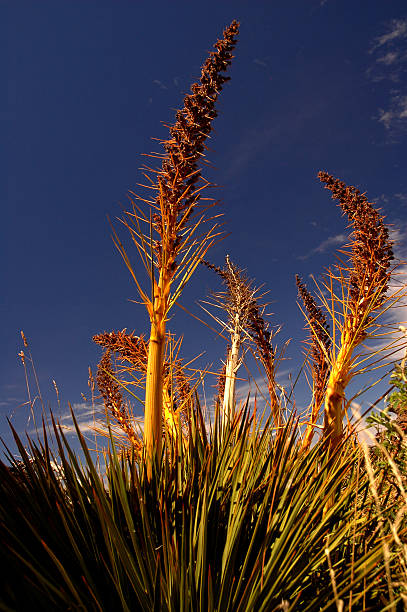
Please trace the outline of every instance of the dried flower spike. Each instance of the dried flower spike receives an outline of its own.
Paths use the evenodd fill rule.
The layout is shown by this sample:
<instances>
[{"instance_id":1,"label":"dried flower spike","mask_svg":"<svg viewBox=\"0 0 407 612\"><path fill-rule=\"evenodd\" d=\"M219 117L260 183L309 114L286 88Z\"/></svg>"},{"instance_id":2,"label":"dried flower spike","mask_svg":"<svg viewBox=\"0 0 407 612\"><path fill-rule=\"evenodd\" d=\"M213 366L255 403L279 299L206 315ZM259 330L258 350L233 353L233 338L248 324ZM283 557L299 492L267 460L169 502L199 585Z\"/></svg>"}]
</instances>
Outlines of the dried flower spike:
<instances>
[{"instance_id":1,"label":"dried flower spike","mask_svg":"<svg viewBox=\"0 0 407 612\"><path fill-rule=\"evenodd\" d=\"M199 164L203 159L204 143L211 130L211 123L216 115L214 108L218 95L227 78L221 74L230 65L239 24L235 21L223 32L223 38L215 44L216 51L211 52L202 69L200 82L193 85L191 94L185 97L183 109L177 112L175 125L170 128L171 138L163 142L165 152L160 170L145 168L147 175L153 173L150 186L156 193L154 200L142 200L149 205L150 213L145 216L135 205L124 221L129 229L151 279L153 296L148 296L141 288L129 263L128 257L117 239L117 244L130 270L149 313L151 325L146 376L145 413L144 438L148 461L148 475L152 475L152 457L161 455L162 433L163 386L166 324L169 311L179 298L183 289L204 255L213 243L217 235L218 224L202 234L198 233L208 204L199 212L198 220L192 221L202 191L209 183L197 184L202 179ZM172 284L178 280L178 284L173 291ZM140 229L143 223L147 230Z\"/></svg>"},{"instance_id":2,"label":"dried flower spike","mask_svg":"<svg viewBox=\"0 0 407 612\"><path fill-rule=\"evenodd\" d=\"M320 408L324 398L329 371L330 362L329 357L331 345L331 339L327 320L321 309L317 304L314 298L309 292L305 284L297 274L296 281L299 296L303 303L305 310L305 314L307 321L307 325L310 330L310 348L311 366L313 385L313 397L312 408L309 422L304 437L303 446L306 450L310 447Z\"/></svg>"},{"instance_id":3,"label":"dried flower spike","mask_svg":"<svg viewBox=\"0 0 407 612\"><path fill-rule=\"evenodd\" d=\"M350 265L338 264L338 278L331 271L329 275L332 283L339 278L344 297L341 301L343 309L343 320L336 322L341 331L340 348L331 358L332 366L328 382L325 403L325 416L324 433L330 440L331 447L335 448L342 438L345 391L346 386L354 374L352 358L356 347L367 337L373 321L372 314L376 318L386 300L386 293L391 273L390 265L393 258L392 246L387 229L380 214L362 193L354 187L348 187L341 181L324 172L319 172L319 178L332 193L333 198L339 200L340 206L349 219L352 230L350 246Z\"/></svg>"},{"instance_id":4,"label":"dried flower spike","mask_svg":"<svg viewBox=\"0 0 407 612\"><path fill-rule=\"evenodd\" d=\"M275 353L271 341L271 334L263 316L264 306L261 308L256 297L258 291L244 272L231 262L229 256L226 256L226 266L220 268L203 260L202 263L214 271L221 277L226 288L224 292L213 293L212 295L217 305L222 307L227 313L227 321L221 322L231 335L231 345L228 349L225 370L219 378L219 397L223 396L223 413L226 419L232 418L235 404L235 383L236 373L241 363L239 356L240 345L247 340L251 340L254 344L266 371L271 408L276 426L281 425L281 418L279 404L276 392L275 369Z\"/></svg>"},{"instance_id":5,"label":"dried flower spike","mask_svg":"<svg viewBox=\"0 0 407 612\"><path fill-rule=\"evenodd\" d=\"M107 348L98 366L97 374L96 378L99 390L103 398L105 406L117 423L120 428L127 436L131 444L135 449L140 450L141 446L141 442L131 423L131 415L129 410L125 403L119 386L115 380L111 363L111 351Z\"/></svg>"}]
</instances>

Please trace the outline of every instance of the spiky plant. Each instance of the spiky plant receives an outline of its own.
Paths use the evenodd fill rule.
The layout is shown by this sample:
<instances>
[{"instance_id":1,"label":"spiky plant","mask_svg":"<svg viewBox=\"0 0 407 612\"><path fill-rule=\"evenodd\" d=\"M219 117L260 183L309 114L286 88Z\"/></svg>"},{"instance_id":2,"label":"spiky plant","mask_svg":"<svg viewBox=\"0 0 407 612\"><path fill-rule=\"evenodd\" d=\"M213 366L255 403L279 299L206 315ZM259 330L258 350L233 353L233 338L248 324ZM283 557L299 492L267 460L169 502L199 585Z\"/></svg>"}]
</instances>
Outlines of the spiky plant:
<instances>
[{"instance_id":1,"label":"spiky plant","mask_svg":"<svg viewBox=\"0 0 407 612\"><path fill-rule=\"evenodd\" d=\"M111 350L107 348L98 366L97 377L96 379L99 390L103 398L105 407L116 422L118 426L125 434L130 444L136 451L140 452L142 448L142 442L136 432L133 423L133 417L129 405L124 401L120 386L115 379L114 373L111 362Z\"/></svg>"},{"instance_id":2,"label":"spiky plant","mask_svg":"<svg viewBox=\"0 0 407 612\"><path fill-rule=\"evenodd\" d=\"M392 245L387 228L384 224L383 217L360 191L353 186L349 186L325 172L319 172L319 179L332 193L332 198L338 200L342 210L347 216L352 230L350 243L348 248L349 264L340 262L335 271L329 271L327 287L333 302L331 313L334 320L334 331L339 328L340 340L332 343L331 368L326 390L324 432L330 443L332 449L337 447L342 437L344 411L345 389L357 370L354 357L356 348L367 339L372 330L377 326L377 318L380 314L386 301L392 301L386 295L391 274L391 263L393 259ZM335 296L334 282L339 282L341 296ZM336 314L341 307L341 318Z\"/></svg>"},{"instance_id":3,"label":"spiky plant","mask_svg":"<svg viewBox=\"0 0 407 612\"><path fill-rule=\"evenodd\" d=\"M236 374L242 362L241 346L249 341L254 345L256 353L264 366L267 378L271 410L276 426L281 424L281 413L276 391L275 370L275 350L272 345L271 339L272 335L264 318L264 306L259 305L258 290L247 276L245 272L236 266L227 254L225 262L225 266L221 268L203 260L204 265L218 274L221 278L225 287L225 292L212 292L213 305L223 310L227 317L225 321L219 316L215 316L211 310L210 315L228 332L230 339L225 365L219 376L219 396L222 400L222 414L224 419L229 421L233 418L236 408L235 392L236 380Z\"/></svg>"},{"instance_id":4,"label":"spiky plant","mask_svg":"<svg viewBox=\"0 0 407 612\"><path fill-rule=\"evenodd\" d=\"M227 350L227 356L224 369L220 375L220 394L222 398L222 415L225 422L230 422L235 413L235 396L236 374L242 362L240 353L241 345L244 341L251 304L254 298L255 291L243 272L231 260L226 254L225 266L221 268L203 260L203 264L220 276L226 288L225 292L213 292L211 296L217 306L226 312L226 322L212 314L213 318L221 324L230 336L230 345Z\"/></svg>"},{"instance_id":5,"label":"spiky plant","mask_svg":"<svg viewBox=\"0 0 407 612\"><path fill-rule=\"evenodd\" d=\"M309 356L311 364L312 386L312 398L311 411L304 437L303 444L305 450L309 449L313 438L315 427L324 398L328 379L330 362L329 355L331 344L331 340L328 323L325 315L315 299L308 290L305 284L297 274L296 276L296 282L298 290L298 294L302 301L307 324L310 331L310 339L307 343L309 350L307 357Z\"/></svg>"},{"instance_id":6,"label":"spiky plant","mask_svg":"<svg viewBox=\"0 0 407 612\"><path fill-rule=\"evenodd\" d=\"M251 305L248 320L248 333L256 348L255 352L263 365L266 374L270 403L270 407L275 426L278 427L282 424L281 403L277 395L276 372L276 365L284 352L284 347L279 356L276 355L276 349L273 345L273 334L269 328L269 326L264 317L264 313L265 307L260 305L259 300L253 299Z\"/></svg>"},{"instance_id":7,"label":"spiky plant","mask_svg":"<svg viewBox=\"0 0 407 612\"><path fill-rule=\"evenodd\" d=\"M160 455L162 438L163 380L163 367L167 321L169 312L180 296L185 285L202 258L219 235L218 224L215 220L209 230L200 229L206 214L213 202L203 204L202 192L210 185L201 175L201 166L205 150L205 142L211 130L211 123L216 116L215 105L218 95L228 78L222 74L230 64L239 26L237 20L224 30L223 37L215 43L216 50L211 53L203 66L200 81L191 86L192 93L185 97L183 109L176 112L176 122L170 129L170 138L162 141L164 154L151 156L161 161L161 168L144 167L145 174L152 197L147 199L130 192L132 210L125 213L122 221L128 229L140 255L151 282L151 296L142 288L119 238L115 235L116 243L135 281L150 318L151 328L148 346L148 356L146 376L144 440L147 456ZM148 212L142 211L136 202L147 204Z\"/></svg>"},{"instance_id":8,"label":"spiky plant","mask_svg":"<svg viewBox=\"0 0 407 612\"><path fill-rule=\"evenodd\" d=\"M98 334L93 337L93 341L106 349L115 353L122 365L114 371L109 372L110 378L115 381L121 395L125 389L137 398L130 388L142 388L145 382L148 360L148 345L142 336L136 336L134 332L129 334L123 329L122 331ZM164 423L170 435L175 436L183 435L179 420L185 420L190 398L193 392L191 386L191 376L187 375L182 361L178 356L181 342L169 344L171 354L165 357L163 367L163 405ZM118 420L119 425L127 435L127 429L133 429L131 417L126 425ZM102 372L98 378L104 383L106 374ZM111 412L111 404L105 401L105 407ZM103 389L98 385L103 397L105 397ZM102 361L97 370L101 371ZM113 411L113 417L117 418Z\"/></svg>"},{"instance_id":9,"label":"spiky plant","mask_svg":"<svg viewBox=\"0 0 407 612\"><path fill-rule=\"evenodd\" d=\"M327 458L325 441L303 454L297 442L298 430L291 422L276 431L272 421L256 424L245 406L238 420L226 427L222 435L216 428L209 437L199 405L191 414L187 451L173 441L161 464L154 467L151 479L148 475L146 463L137 462L133 453L119 458L113 442L106 456L107 475L99 474L84 439L77 427L77 434L84 462L79 461L60 428L53 426L62 479L53 470L52 440L45 435L43 442L28 441L30 456L19 438L15 438L23 462L18 463L9 455L13 471L0 461L0 522L3 569L0 578L0 606L4 609L24 609L30 601L30 609L129 610L176 612L215 610L261 612L283 609L316 612L333 610L342 601L345 609L379 610L398 600L383 581L383 541L390 545L391 535L376 538L379 519L373 508L368 523L365 518L370 509L367 493L368 482L358 447L347 446L335 457ZM323 513L324 504L340 484L340 493L329 513ZM390 548L390 564L395 559Z\"/></svg>"}]
</instances>

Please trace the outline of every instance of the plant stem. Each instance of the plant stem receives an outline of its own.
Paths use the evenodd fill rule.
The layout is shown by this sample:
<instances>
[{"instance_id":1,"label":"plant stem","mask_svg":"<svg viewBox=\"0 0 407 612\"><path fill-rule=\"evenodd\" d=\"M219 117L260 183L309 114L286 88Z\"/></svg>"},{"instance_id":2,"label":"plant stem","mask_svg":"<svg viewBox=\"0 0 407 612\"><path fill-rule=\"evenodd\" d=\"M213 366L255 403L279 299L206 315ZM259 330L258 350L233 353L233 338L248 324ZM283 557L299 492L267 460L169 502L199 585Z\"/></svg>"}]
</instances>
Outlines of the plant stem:
<instances>
[{"instance_id":1,"label":"plant stem","mask_svg":"<svg viewBox=\"0 0 407 612\"><path fill-rule=\"evenodd\" d=\"M240 320L239 313L236 313L235 318L235 325L232 337L232 345L227 359L225 377L225 387L223 403L223 415L224 423L230 423L233 416L235 405L235 393L236 373L239 366L239 349L241 340L240 333Z\"/></svg>"},{"instance_id":2,"label":"plant stem","mask_svg":"<svg viewBox=\"0 0 407 612\"><path fill-rule=\"evenodd\" d=\"M161 274L158 286L153 278L154 291L153 312L150 312L151 328L148 355L146 378L145 409L144 438L147 460L147 473L149 480L152 476L153 459L156 455L160 460L162 444L162 418L163 396L164 359L166 319L166 304L169 293L169 282L165 275Z\"/></svg>"}]
</instances>

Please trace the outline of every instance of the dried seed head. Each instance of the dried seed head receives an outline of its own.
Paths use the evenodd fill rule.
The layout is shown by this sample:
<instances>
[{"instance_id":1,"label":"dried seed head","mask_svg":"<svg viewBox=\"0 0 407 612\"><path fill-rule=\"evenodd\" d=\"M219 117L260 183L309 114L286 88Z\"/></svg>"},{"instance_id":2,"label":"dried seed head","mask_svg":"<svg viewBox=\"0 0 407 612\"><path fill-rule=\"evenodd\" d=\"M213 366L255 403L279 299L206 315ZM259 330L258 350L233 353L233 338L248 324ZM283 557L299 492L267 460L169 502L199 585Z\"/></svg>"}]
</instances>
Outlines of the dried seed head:
<instances>
[{"instance_id":1,"label":"dried seed head","mask_svg":"<svg viewBox=\"0 0 407 612\"><path fill-rule=\"evenodd\" d=\"M204 265L216 272L222 279L226 287L226 292L212 294L216 302L225 309L228 314L230 331L235 330L237 325L240 333L244 331L246 335L242 337L243 342L246 337L253 341L266 372L272 407L276 422L279 420L278 411L278 403L275 388L275 350L272 344L272 334L264 318L265 306L260 304L256 298L258 290L253 288L253 284L243 271L230 261L227 255L225 268L220 268L206 261L201 261ZM224 376L220 375L218 384L222 395L224 390Z\"/></svg>"},{"instance_id":2,"label":"dried seed head","mask_svg":"<svg viewBox=\"0 0 407 612\"><path fill-rule=\"evenodd\" d=\"M106 408L107 408L115 415L123 409L123 398L119 386L113 378L113 371L111 363L111 352L108 348L103 355L101 360L98 366L96 379L99 390L104 400Z\"/></svg>"},{"instance_id":3,"label":"dried seed head","mask_svg":"<svg viewBox=\"0 0 407 612\"><path fill-rule=\"evenodd\" d=\"M264 307L260 307L256 300L253 300L250 306L248 321L248 330L258 349L261 358L264 364L268 363L273 365L275 357L275 350L272 344L272 334L268 327L268 325L264 318Z\"/></svg>"},{"instance_id":4,"label":"dried seed head","mask_svg":"<svg viewBox=\"0 0 407 612\"><path fill-rule=\"evenodd\" d=\"M196 187L201 178L201 173L198 165L204 155L204 143L211 131L211 122L217 116L214 108L219 94L228 78L221 74L230 65L239 27L238 21L234 21L223 31L223 38L215 43L216 51L210 53L202 68L200 82L192 85L191 92L184 99L184 108L176 112L176 122L170 129L171 138L162 142L166 153L163 158L161 171L158 172L158 194L155 202L159 210L163 210L165 215L154 215L152 220L153 226L162 239L164 233L169 241L167 251L174 254L174 261L167 262L173 274L176 268L175 257L182 242L181 233L200 197L196 192ZM161 264L161 250L157 244L154 248L158 263Z\"/></svg>"},{"instance_id":5,"label":"dried seed head","mask_svg":"<svg viewBox=\"0 0 407 612\"><path fill-rule=\"evenodd\" d=\"M350 274L350 293L351 301L355 307L362 300L369 300L375 294L375 308L379 307L385 298L390 276L390 265L393 258L392 244L387 227L383 224L383 218L368 200L366 196L353 186L349 186L325 172L319 172L318 177L332 193L332 198L338 200L340 206L349 219L353 232L351 247L351 256L353 267Z\"/></svg>"},{"instance_id":6,"label":"dried seed head","mask_svg":"<svg viewBox=\"0 0 407 612\"><path fill-rule=\"evenodd\" d=\"M135 371L145 374L147 370L148 350L148 345L142 336L136 336L133 332L128 335L125 329L115 332L105 332L94 336L93 341L104 348L116 353L120 361L126 361L131 364ZM179 402L184 403L186 399L190 397L190 385L183 368L181 359L172 359L164 361L164 375L167 379L170 375L174 375L176 391Z\"/></svg>"},{"instance_id":7,"label":"dried seed head","mask_svg":"<svg viewBox=\"0 0 407 612\"><path fill-rule=\"evenodd\" d=\"M126 360L134 365L138 370L145 373L147 366L148 347L143 337L134 335L134 332L130 334L126 334L126 329L116 332L105 332L94 336L93 341L101 346L119 354L119 358Z\"/></svg>"},{"instance_id":8,"label":"dried seed head","mask_svg":"<svg viewBox=\"0 0 407 612\"><path fill-rule=\"evenodd\" d=\"M306 286L298 275L296 275L296 282L299 295L304 305L308 318L307 324L311 333L311 348L312 370L314 385L314 398L315 404L319 407L322 401L326 386L330 363L329 362L329 353L331 346L331 338L326 317L316 302L314 298L309 292Z\"/></svg>"},{"instance_id":9,"label":"dried seed head","mask_svg":"<svg viewBox=\"0 0 407 612\"><path fill-rule=\"evenodd\" d=\"M129 408L125 403L119 385L114 379L114 375L111 363L111 350L107 348L98 366L96 381L100 392L103 398L106 409L108 410L116 421L118 425L125 433L134 447L139 448L141 444L138 436L134 430L131 423L131 416Z\"/></svg>"},{"instance_id":10,"label":"dried seed head","mask_svg":"<svg viewBox=\"0 0 407 612\"><path fill-rule=\"evenodd\" d=\"M239 269L230 259L227 254L224 268L220 268L204 260L201 261L205 266L212 270L220 276L223 282L226 287L226 291L213 293L212 296L218 304L224 308L227 312L231 329L234 329L237 321L241 331L246 327L253 305L256 290L252 288L252 282L247 277L243 270Z\"/></svg>"}]
</instances>

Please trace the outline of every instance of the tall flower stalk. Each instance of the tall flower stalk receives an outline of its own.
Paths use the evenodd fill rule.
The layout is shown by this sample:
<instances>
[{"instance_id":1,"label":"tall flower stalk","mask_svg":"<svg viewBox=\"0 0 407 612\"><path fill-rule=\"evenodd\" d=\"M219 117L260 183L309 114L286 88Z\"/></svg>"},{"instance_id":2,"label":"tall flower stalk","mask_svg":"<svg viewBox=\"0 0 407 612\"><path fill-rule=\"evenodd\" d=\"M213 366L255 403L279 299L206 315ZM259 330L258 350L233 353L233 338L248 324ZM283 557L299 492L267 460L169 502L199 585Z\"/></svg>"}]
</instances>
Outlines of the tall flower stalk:
<instances>
[{"instance_id":1,"label":"tall flower stalk","mask_svg":"<svg viewBox=\"0 0 407 612\"><path fill-rule=\"evenodd\" d=\"M305 315L310 332L310 339L307 343L310 348L310 354L311 368L313 391L310 418L304 435L303 446L305 450L309 449L312 441L321 406L323 402L325 394L329 372L330 363L329 356L331 345L331 339L327 320L322 310L317 304L314 298L308 290L301 278L297 274L296 281L298 290L298 294L302 301Z\"/></svg>"},{"instance_id":2,"label":"tall flower stalk","mask_svg":"<svg viewBox=\"0 0 407 612\"><path fill-rule=\"evenodd\" d=\"M215 320L224 326L230 337L230 346L228 347L225 365L221 375L222 409L223 424L230 423L234 416L236 400L235 401L236 374L242 362L240 353L241 345L245 338L244 336L248 321L251 303L255 292L252 288L250 283L243 273L230 259L227 254L224 268L218 267L206 261L202 261L207 267L217 273L221 278L225 286L225 292L216 292L212 294L216 306L225 311L227 315L227 321L222 321L217 317L212 315Z\"/></svg>"},{"instance_id":3,"label":"tall flower stalk","mask_svg":"<svg viewBox=\"0 0 407 612\"><path fill-rule=\"evenodd\" d=\"M236 403L235 397L236 377L237 372L242 362L241 349L242 344L248 341L252 343L265 369L269 391L271 411L276 426L281 425L281 413L276 392L275 367L275 352L271 340L272 335L263 316L264 306L260 306L257 298L258 290L253 287L253 282L226 256L225 266L220 268L203 260L206 266L214 271L221 277L226 288L224 292L212 293L216 305L227 313L227 320L223 321L211 313L212 317L226 329L230 336L230 344L228 348L226 362L219 379L219 395L222 399L223 415L225 422L230 422L234 415Z\"/></svg>"},{"instance_id":4,"label":"tall flower stalk","mask_svg":"<svg viewBox=\"0 0 407 612\"><path fill-rule=\"evenodd\" d=\"M122 395L120 385L128 391L132 386L141 387L145 382L148 359L148 346L144 338L122 330L122 331L98 334L93 337L94 342L105 348L107 353L114 352L122 365L113 372L110 368L107 372L104 356L98 368L98 383L102 380L102 389L99 383L99 387L103 397L105 398L106 376L110 377L109 385L113 384ZM191 385L191 377L186 375L183 361L178 357L180 342L175 343L170 342L171 354L165 357L163 367L163 412L166 429L171 437L176 438L182 434L179 424L181 415L185 414L192 394ZM128 423L123 423L123 419L117 419L113 403L105 401L105 406L113 415L121 429L130 437L128 431L132 428L131 417ZM127 375L131 380L122 380Z\"/></svg>"},{"instance_id":5,"label":"tall flower stalk","mask_svg":"<svg viewBox=\"0 0 407 612\"><path fill-rule=\"evenodd\" d=\"M140 452L142 447L141 440L134 428L132 414L122 395L121 389L115 378L111 362L111 350L107 348L98 366L97 377L97 382L99 390L103 398L106 410L110 412L120 429L123 431L131 446L136 452Z\"/></svg>"},{"instance_id":6,"label":"tall flower stalk","mask_svg":"<svg viewBox=\"0 0 407 612\"><path fill-rule=\"evenodd\" d=\"M248 325L248 331L252 340L256 347L257 354L265 370L270 401L270 407L275 426L280 427L282 423L281 408L281 403L277 395L276 368L276 361L278 364L278 357L276 360L276 351L272 341L273 335L264 317L264 306L261 308L257 300L253 300L251 304ZM281 350L279 358L284 353Z\"/></svg>"},{"instance_id":7,"label":"tall flower stalk","mask_svg":"<svg viewBox=\"0 0 407 612\"><path fill-rule=\"evenodd\" d=\"M121 242L115 233L116 243L137 285L140 294L149 314L151 325L146 376L144 442L148 459L161 454L162 438L163 385L163 367L168 313L179 298L183 289L200 261L219 234L219 225L214 219L211 228L202 232L201 225L206 220L206 213L214 202L202 197L202 191L210 185L201 175L200 164L204 158L205 142L210 133L212 120L216 117L215 105L218 95L228 78L222 74L230 64L239 24L234 20L214 46L216 50L211 52L202 69L200 81L191 86L192 93L185 97L183 109L176 112L176 122L170 129L170 138L161 142L165 151L163 155L152 154L152 158L161 160L161 169L144 166L145 176L150 183L146 186L154 194L150 200L131 193L132 210L124 214L123 223L128 228L150 278L152 290L149 296L140 285ZM146 215L136 202L147 204L149 211Z\"/></svg>"},{"instance_id":8,"label":"tall flower stalk","mask_svg":"<svg viewBox=\"0 0 407 612\"><path fill-rule=\"evenodd\" d=\"M355 349L367 338L383 308L385 302L390 299L386 295L391 274L392 248L388 230L384 224L383 218L366 197L355 187L349 186L325 172L319 172L319 178L332 193L332 198L338 200L342 211L348 216L352 232L348 252L350 260L349 264L337 264L337 274L330 272L328 278L328 288L333 300L332 313L335 325L340 330L340 341L337 346L333 341L331 360L332 365L327 385L325 404L324 435L329 439L331 449L335 449L342 439L344 410L345 388L356 372L354 358ZM334 298L333 284L339 280L341 296ZM342 307L342 319L335 316L339 301Z\"/></svg>"}]
</instances>

